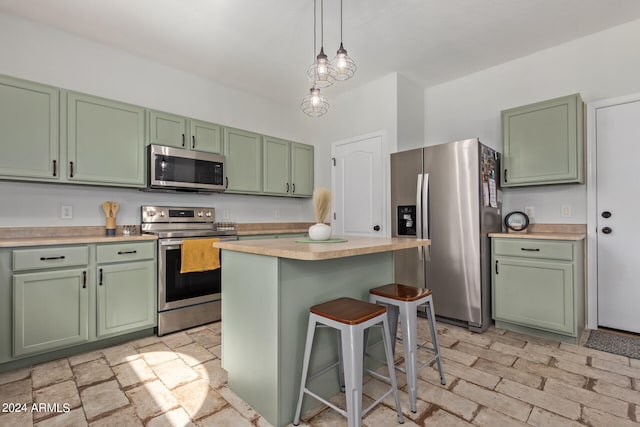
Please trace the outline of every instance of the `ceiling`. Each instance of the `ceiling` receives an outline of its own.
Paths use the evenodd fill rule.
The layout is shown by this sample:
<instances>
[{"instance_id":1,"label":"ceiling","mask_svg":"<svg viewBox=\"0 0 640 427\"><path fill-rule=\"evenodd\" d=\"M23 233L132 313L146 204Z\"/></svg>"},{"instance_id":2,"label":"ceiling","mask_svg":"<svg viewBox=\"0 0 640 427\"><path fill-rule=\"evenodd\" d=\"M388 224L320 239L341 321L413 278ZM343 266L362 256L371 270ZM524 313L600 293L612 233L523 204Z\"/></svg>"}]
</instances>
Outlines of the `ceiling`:
<instances>
[{"instance_id":1,"label":"ceiling","mask_svg":"<svg viewBox=\"0 0 640 427\"><path fill-rule=\"evenodd\" d=\"M314 58L313 43L313 0L0 0L0 12L45 24L199 75L211 80L284 103L298 105L310 86L305 73ZM640 0L343 0L343 38L345 47L356 62L358 69L354 78L323 90L328 97L396 71L426 87L463 76L574 39L640 18ZM340 0L324 0L324 46L328 56L333 57L339 45Z\"/></svg>"}]
</instances>

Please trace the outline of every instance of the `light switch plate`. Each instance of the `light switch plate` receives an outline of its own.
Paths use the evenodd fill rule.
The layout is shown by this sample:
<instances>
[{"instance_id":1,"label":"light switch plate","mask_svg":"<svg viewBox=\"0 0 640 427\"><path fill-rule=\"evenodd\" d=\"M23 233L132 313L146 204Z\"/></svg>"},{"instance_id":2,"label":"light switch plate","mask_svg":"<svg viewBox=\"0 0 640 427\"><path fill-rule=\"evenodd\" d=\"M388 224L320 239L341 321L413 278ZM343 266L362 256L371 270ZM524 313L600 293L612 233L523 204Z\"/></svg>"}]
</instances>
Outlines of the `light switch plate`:
<instances>
[{"instance_id":1,"label":"light switch plate","mask_svg":"<svg viewBox=\"0 0 640 427\"><path fill-rule=\"evenodd\" d=\"M62 205L61 207L60 214L60 218L63 219L72 219L73 217L73 207L70 205Z\"/></svg>"}]
</instances>

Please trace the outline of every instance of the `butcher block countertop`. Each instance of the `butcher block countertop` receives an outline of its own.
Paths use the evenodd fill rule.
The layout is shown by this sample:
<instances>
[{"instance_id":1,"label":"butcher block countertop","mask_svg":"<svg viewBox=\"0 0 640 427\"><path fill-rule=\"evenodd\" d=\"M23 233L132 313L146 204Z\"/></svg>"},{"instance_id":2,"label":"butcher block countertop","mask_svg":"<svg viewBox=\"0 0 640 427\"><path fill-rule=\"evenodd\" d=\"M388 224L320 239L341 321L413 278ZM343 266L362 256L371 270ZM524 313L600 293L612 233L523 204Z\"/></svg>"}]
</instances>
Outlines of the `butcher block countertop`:
<instances>
[{"instance_id":1,"label":"butcher block countertop","mask_svg":"<svg viewBox=\"0 0 640 427\"><path fill-rule=\"evenodd\" d=\"M522 238L531 239L554 240L571 240L578 241L586 238L586 224L531 224L524 233L522 232L496 233L489 233L488 236L494 238Z\"/></svg>"},{"instance_id":2,"label":"butcher block countertop","mask_svg":"<svg viewBox=\"0 0 640 427\"><path fill-rule=\"evenodd\" d=\"M286 238L255 240L229 241L215 243L214 246L224 250L300 260L322 260L339 258L413 248L430 245L430 240L424 239L389 238L358 237L352 236L332 236L332 239L337 238L348 240L346 242L328 243L300 243L295 240L303 240L296 238Z\"/></svg>"}]
</instances>

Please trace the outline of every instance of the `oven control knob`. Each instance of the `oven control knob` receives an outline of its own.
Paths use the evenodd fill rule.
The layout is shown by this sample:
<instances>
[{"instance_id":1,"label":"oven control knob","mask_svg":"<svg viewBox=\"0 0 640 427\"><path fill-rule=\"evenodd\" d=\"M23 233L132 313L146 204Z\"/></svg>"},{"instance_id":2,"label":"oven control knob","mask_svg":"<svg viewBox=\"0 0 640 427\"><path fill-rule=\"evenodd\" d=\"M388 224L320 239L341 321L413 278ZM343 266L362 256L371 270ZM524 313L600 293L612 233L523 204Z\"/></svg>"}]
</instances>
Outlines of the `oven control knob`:
<instances>
[{"instance_id":1,"label":"oven control knob","mask_svg":"<svg viewBox=\"0 0 640 427\"><path fill-rule=\"evenodd\" d=\"M164 211L160 211L160 216L163 217L165 216L165 212Z\"/></svg>"},{"instance_id":2,"label":"oven control knob","mask_svg":"<svg viewBox=\"0 0 640 427\"><path fill-rule=\"evenodd\" d=\"M198 217L203 217L204 215L202 211L199 211L198 213Z\"/></svg>"},{"instance_id":3,"label":"oven control knob","mask_svg":"<svg viewBox=\"0 0 640 427\"><path fill-rule=\"evenodd\" d=\"M212 215L213 214L209 211L207 211L206 214L207 217L211 217Z\"/></svg>"}]
</instances>

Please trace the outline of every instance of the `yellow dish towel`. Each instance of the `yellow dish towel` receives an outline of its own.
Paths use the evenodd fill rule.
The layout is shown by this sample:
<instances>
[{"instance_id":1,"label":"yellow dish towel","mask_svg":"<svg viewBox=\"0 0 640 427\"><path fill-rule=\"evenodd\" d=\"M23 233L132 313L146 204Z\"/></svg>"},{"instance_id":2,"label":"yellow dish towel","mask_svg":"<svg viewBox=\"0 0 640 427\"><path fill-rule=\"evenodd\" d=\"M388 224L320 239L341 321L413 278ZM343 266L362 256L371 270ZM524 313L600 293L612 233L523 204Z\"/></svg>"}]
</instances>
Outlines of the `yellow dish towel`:
<instances>
[{"instance_id":1,"label":"yellow dish towel","mask_svg":"<svg viewBox=\"0 0 640 427\"><path fill-rule=\"evenodd\" d=\"M220 268L220 262L219 249L212 246L220 240L217 238L209 239L197 239L183 240L181 250L181 273L200 272L214 270Z\"/></svg>"}]
</instances>

